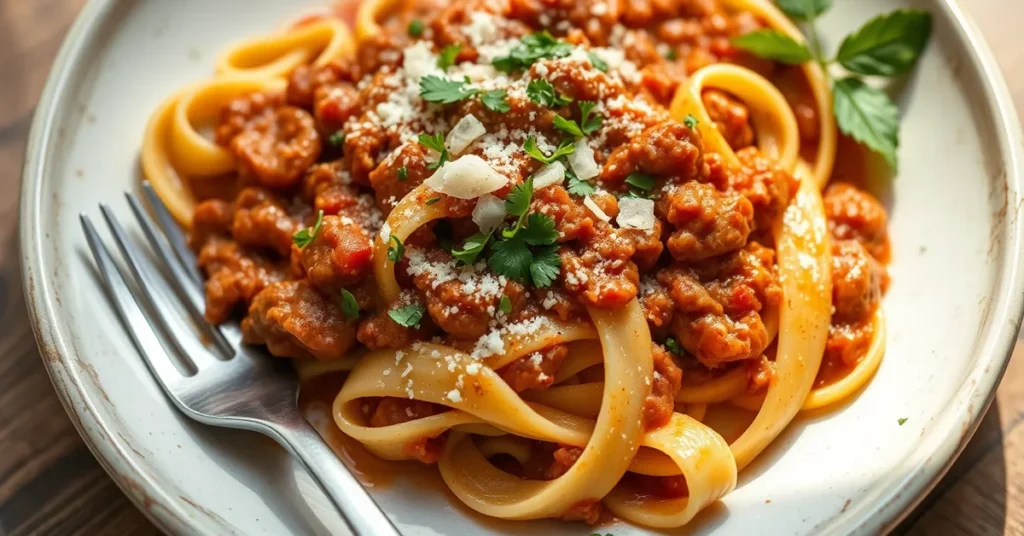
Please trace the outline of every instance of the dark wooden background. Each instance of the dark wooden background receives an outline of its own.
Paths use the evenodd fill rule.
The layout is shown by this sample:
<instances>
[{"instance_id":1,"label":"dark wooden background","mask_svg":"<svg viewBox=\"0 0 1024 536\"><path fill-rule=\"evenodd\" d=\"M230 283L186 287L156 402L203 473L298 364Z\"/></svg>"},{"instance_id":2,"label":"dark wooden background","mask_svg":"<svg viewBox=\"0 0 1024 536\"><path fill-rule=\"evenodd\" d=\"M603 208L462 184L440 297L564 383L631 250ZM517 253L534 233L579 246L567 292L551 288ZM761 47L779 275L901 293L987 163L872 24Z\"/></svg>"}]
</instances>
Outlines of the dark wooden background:
<instances>
[{"instance_id":1,"label":"dark wooden background","mask_svg":"<svg viewBox=\"0 0 1024 536\"><path fill-rule=\"evenodd\" d=\"M84 0L0 0L0 132L0 534L94 534L134 535L159 533L120 491L92 457L66 415L53 390L38 354L28 322L21 288L17 244L17 208L23 150L34 107L60 42ZM1024 534L1024 345L1020 345L999 390L997 399L971 443L939 486L897 531L925 535L984 534ZM1020 109L1024 111L1024 49L1019 28L1024 16L1024 0L963 0L964 6L976 19L999 60Z\"/></svg>"}]
</instances>

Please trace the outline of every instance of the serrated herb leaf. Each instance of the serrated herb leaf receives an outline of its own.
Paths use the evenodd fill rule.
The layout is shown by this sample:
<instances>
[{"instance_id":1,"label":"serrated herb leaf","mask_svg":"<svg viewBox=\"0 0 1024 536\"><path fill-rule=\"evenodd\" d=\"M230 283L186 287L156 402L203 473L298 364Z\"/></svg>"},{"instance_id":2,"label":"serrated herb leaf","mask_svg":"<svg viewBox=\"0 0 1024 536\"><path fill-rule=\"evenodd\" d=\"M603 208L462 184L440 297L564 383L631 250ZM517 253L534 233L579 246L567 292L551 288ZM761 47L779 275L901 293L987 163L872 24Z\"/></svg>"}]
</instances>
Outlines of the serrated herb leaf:
<instances>
[{"instance_id":1,"label":"serrated herb leaf","mask_svg":"<svg viewBox=\"0 0 1024 536\"><path fill-rule=\"evenodd\" d=\"M804 63L813 59L811 52L807 46L794 40L788 36L775 30L766 29L754 31L738 37L732 40L733 44L758 56L788 64L796 65Z\"/></svg>"},{"instance_id":2,"label":"serrated herb leaf","mask_svg":"<svg viewBox=\"0 0 1024 536\"><path fill-rule=\"evenodd\" d=\"M391 234L388 241L387 258L392 262L398 262L403 256L405 249L404 245L398 237L393 234Z\"/></svg>"},{"instance_id":3,"label":"serrated herb leaf","mask_svg":"<svg viewBox=\"0 0 1024 536\"><path fill-rule=\"evenodd\" d=\"M480 90L472 87L464 81L452 80L444 77L433 75L426 75L419 81L420 94L423 99L429 102L444 104L451 104L468 98L478 94Z\"/></svg>"},{"instance_id":4,"label":"serrated herb leaf","mask_svg":"<svg viewBox=\"0 0 1024 536\"><path fill-rule=\"evenodd\" d=\"M305 247L315 239L321 228L324 216L324 211L320 210L312 228L303 229L295 233L292 238L294 244L301 249Z\"/></svg>"},{"instance_id":5,"label":"serrated herb leaf","mask_svg":"<svg viewBox=\"0 0 1024 536\"><path fill-rule=\"evenodd\" d=\"M543 153L536 144L536 139L531 135L524 143L523 148L526 153L533 158L545 164L550 164L559 158L573 153L576 148L572 140L563 140L553 153L552 155L548 156Z\"/></svg>"},{"instance_id":6,"label":"serrated herb leaf","mask_svg":"<svg viewBox=\"0 0 1024 536\"><path fill-rule=\"evenodd\" d=\"M596 106L595 101L580 101L579 105L581 112L580 128L584 134L588 135L593 133L600 129L603 119L602 115L593 111Z\"/></svg>"},{"instance_id":7,"label":"serrated herb leaf","mask_svg":"<svg viewBox=\"0 0 1024 536\"><path fill-rule=\"evenodd\" d=\"M526 280L530 273L530 268L533 258L522 237L516 235L511 238L497 241L492 245L492 253L488 261L488 266L496 273L521 282Z\"/></svg>"},{"instance_id":8,"label":"serrated herb leaf","mask_svg":"<svg viewBox=\"0 0 1024 536\"><path fill-rule=\"evenodd\" d=\"M425 134L418 135L418 143L423 146L439 153L439 157L437 161L429 163L425 166L430 170L436 170L451 158L445 144L444 136L439 133L433 135Z\"/></svg>"},{"instance_id":9,"label":"serrated herb leaf","mask_svg":"<svg viewBox=\"0 0 1024 536\"><path fill-rule=\"evenodd\" d=\"M495 58L491 63L498 71L509 72L530 67L536 61L543 58L557 58L566 56L571 53L573 46L554 38L547 30L523 36L517 45L510 50L509 56Z\"/></svg>"},{"instance_id":10,"label":"serrated herb leaf","mask_svg":"<svg viewBox=\"0 0 1024 536\"><path fill-rule=\"evenodd\" d=\"M586 197L591 195L596 192L596 187L589 181L582 180L575 176L570 176L566 188L569 194L581 197Z\"/></svg>"},{"instance_id":11,"label":"serrated herb leaf","mask_svg":"<svg viewBox=\"0 0 1024 536\"><path fill-rule=\"evenodd\" d=\"M388 314L391 319L396 323L404 327L413 327L419 330L425 310L423 306L416 304L410 305L390 310Z\"/></svg>"},{"instance_id":12,"label":"serrated herb leaf","mask_svg":"<svg viewBox=\"0 0 1024 536\"><path fill-rule=\"evenodd\" d=\"M492 111L500 113L506 113L510 110L510 106L507 100L507 92L504 90L493 90L482 93L481 100L485 107Z\"/></svg>"},{"instance_id":13,"label":"serrated herb leaf","mask_svg":"<svg viewBox=\"0 0 1024 536\"><path fill-rule=\"evenodd\" d=\"M803 21L812 20L830 9L832 4L832 0L775 0L775 2L782 11L792 18Z\"/></svg>"},{"instance_id":14,"label":"serrated herb leaf","mask_svg":"<svg viewBox=\"0 0 1024 536\"><path fill-rule=\"evenodd\" d=\"M462 44L454 43L443 48L438 57L436 64L442 71L453 65L455 60L462 48Z\"/></svg>"},{"instance_id":15,"label":"serrated herb leaf","mask_svg":"<svg viewBox=\"0 0 1024 536\"><path fill-rule=\"evenodd\" d=\"M545 246L554 244L557 240L559 235L555 228L555 223L552 218L539 212L535 212L528 215L525 226L521 231L522 238L527 244L535 246Z\"/></svg>"},{"instance_id":16,"label":"serrated herb leaf","mask_svg":"<svg viewBox=\"0 0 1024 536\"><path fill-rule=\"evenodd\" d=\"M561 260L557 253L558 246L549 246L534 251L532 261L529 268L531 279L536 287L543 288L550 286L557 277L560 271Z\"/></svg>"},{"instance_id":17,"label":"serrated herb leaf","mask_svg":"<svg viewBox=\"0 0 1024 536\"><path fill-rule=\"evenodd\" d=\"M344 315L350 319L355 319L359 317L359 305L353 294L342 287L341 292L341 308Z\"/></svg>"},{"instance_id":18,"label":"serrated herb leaf","mask_svg":"<svg viewBox=\"0 0 1024 536\"><path fill-rule=\"evenodd\" d=\"M596 69L602 72L608 72L608 64L602 59L593 51L588 51L587 55L595 69Z\"/></svg>"},{"instance_id":19,"label":"serrated herb leaf","mask_svg":"<svg viewBox=\"0 0 1024 536\"><path fill-rule=\"evenodd\" d=\"M542 79L536 79L530 81L527 86L526 92L528 97L534 102L550 108L555 108L567 105L574 100L558 93L554 86L547 81Z\"/></svg>"},{"instance_id":20,"label":"serrated herb leaf","mask_svg":"<svg viewBox=\"0 0 1024 536\"><path fill-rule=\"evenodd\" d=\"M507 214L515 216L524 216L528 209L532 199L533 189L533 182L532 177L528 177L527 180L514 186L510 191L505 200L505 207Z\"/></svg>"},{"instance_id":21,"label":"serrated herb leaf","mask_svg":"<svg viewBox=\"0 0 1024 536\"><path fill-rule=\"evenodd\" d=\"M491 233L477 233L467 238L463 243L461 249L453 249L451 255L464 264L474 264L488 243L491 237Z\"/></svg>"},{"instance_id":22,"label":"serrated herb leaf","mask_svg":"<svg viewBox=\"0 0 1024 536\"><path fill-rule=\"evenodd\" d=\"M834 111L839 129L856 140L883 156L892 168L897 168L897 157L899 121L899 109L883 91L873 88L856 78L847 78L833 83L834 103Z\"/></svg>"},{"instance_id":23,"label":"serrated herb leaf","mask_svg":"<svg viewBox=\"0 0 1024 536\"><path fill-rule=\"evenodd\" d=\"M852 72L866 75L889 76L901 74L912 68L921 54L929 38L931 31L931 15L927 12L915 10L899 10L871 19L842 42L836 58L842 66Z\"/></svg>"},{"instance_id":24,"label":"serrated herb leaf","mask_svg":"<svg viewBox=\"0 0 1024 536\"><path fill-rule=\"evenodd\" d=\"M559 130L575 137L583 137L584 133L578 124L573 120L565 118L559 115L555 115L553 119L553 125Z\"/></svg>"},{"instance_id":25,"label":"serrated herb leaf","mask_svg":"<svg viewBox=\"0 0 1024 536\"><path fill-rule=\"evenodd\" d=\"M656 178L652 175L639 172L633 172L625 178L625 183L636 189L644 192L648 192L655 186Z\"/></svg>"}]
</instances>

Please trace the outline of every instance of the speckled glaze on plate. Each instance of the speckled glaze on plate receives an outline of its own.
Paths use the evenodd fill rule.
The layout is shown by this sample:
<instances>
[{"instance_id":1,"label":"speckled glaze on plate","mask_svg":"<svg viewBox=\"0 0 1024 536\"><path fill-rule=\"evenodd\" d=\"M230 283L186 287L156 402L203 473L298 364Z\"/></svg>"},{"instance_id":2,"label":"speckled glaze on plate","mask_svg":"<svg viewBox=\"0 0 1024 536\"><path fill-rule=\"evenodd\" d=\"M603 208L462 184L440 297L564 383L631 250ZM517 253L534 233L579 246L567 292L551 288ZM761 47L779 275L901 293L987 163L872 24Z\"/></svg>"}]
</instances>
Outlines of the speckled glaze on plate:
<instances>
[{"instance_id":1,"label":"speckled glaze on plate","mask_svg":"<svg viewBox=\"0 0 1024 536\"><path fill-rule=\"evenodd\" d=\"M900 95L903 119L900 175L879 192L890 208L894 249L893 284L886 301L889 323L888 352L874 381L851 403L824 414L800 417L740 478L740 488L696 519L689 533L873 534L893 526L939 479L970 436L989 403L1009 357L1022 315L1022 137L1005 85L978 32L952 0L842 0L819 25L830 45L872 15L899 7L925 8L934 14L934 37L928 52ZM187 420L168 403L140 360L99 287L78 223L79 212L97 214L97 202L108 202L130 222L121 192L138 185L138 149L147 117L157 104L176 88L210 74L215 53L232 40L267 31L316 1L231 0L94 0L88 3L66 40L49 79L34 122L24 170L20 234L25 291L41 353L64 406L95 455L132 500L157 524L172 534L298 534L343 533L339 519L309 479L281 449L255 434L207 428ZM590 534L585 526L550 522L504 523L469 515L435 488L423 489L399 476L394 484L374 492L405 534ZM621 525L606 528L618 536L644 531Z\"/></svg>"}]
</instances>

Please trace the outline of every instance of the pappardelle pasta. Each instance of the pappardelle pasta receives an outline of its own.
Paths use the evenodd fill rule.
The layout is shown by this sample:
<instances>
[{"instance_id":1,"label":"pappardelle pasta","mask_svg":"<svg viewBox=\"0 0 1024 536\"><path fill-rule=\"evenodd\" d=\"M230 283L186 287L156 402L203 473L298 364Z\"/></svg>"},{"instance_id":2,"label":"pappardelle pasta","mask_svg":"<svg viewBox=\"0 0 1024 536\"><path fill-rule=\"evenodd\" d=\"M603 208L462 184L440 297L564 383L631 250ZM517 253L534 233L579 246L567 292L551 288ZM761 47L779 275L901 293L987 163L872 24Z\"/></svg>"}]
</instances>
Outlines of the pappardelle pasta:
<instances>
[{"instance_id":1,"label":"pappardelle pasta","mask_svg":"<svg viewBox=\"0 0 1024 536\"><path fill-rule=\"evenodd\" d=\"M734 46L732 38L768 27L803 43L803 35L776 7L763 0L668 0L657 2L513 0L369 1L306 17L227 49L217 60L215 76L171 95L151 117L141 152L145 175L189 234L206 280L206 317L217 324L240 316L245 341L294 360L304 379L337 374L343 383L333 397L333 421L341 431L380 458L435 464L445 484L469 509L508 520L557 518L595 523L612 516L649 527L680 527L735 488L738 474L800 413L846 401L869 381L885 353L885 322L880 306L889 254L885 211L879 201L851 182L831 180L839 141L826 75L815 61L793 67L754 56ZM718 425L730 408L747 419L738 427Z\"/></svg>"}]
</instances>

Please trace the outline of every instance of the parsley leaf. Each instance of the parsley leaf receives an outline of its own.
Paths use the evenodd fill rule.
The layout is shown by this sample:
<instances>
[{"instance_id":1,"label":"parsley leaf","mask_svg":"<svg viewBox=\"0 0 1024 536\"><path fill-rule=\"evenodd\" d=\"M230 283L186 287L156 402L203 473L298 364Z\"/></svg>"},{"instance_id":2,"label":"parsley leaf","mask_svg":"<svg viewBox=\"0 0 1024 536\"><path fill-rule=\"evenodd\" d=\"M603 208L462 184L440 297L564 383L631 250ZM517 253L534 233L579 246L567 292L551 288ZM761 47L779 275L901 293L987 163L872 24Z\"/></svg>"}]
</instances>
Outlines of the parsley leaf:
<instances>
[{"instance_id":1,"label":"parsley leaf","mask_svg":"<svg viewBox=\"0 0 1024 536\"><path fill-rule=\"evenodd\" d=\"M428 170L435 170L441 166L450 159L450 154L445 145L444 135L438 133L433 135L425 134L420 134L418 138L418 143L426 148L431 149L439 153L439 157L436 162L430 163L426 166Z\"/></svg>"},{"instance_id":2,"label":"parsley leaf","mask_svg":"<svg viewBox=\"0 0 1024 536\"><path fill-rule=\"evenodd\" d=\"M353 294L342 287L341 292L341 308L344 315L350 319L355 319L359 317L359 305Z\"/></svg>"},{"instance_id":3,"label":"parsley leaf","mask_svg":"<svg viewBox=\"0 0 1024 536\"><path fill-rule=\"evenodd\" d=\"M404 245L398 237L393 234L391 234L388 241L387 258L392 262L399 262L403 255L405 250Z\"/></svg>"},{"instance_id":4,"label":"parsley leaf","mask_svg":"<svg viewBox=\"0 0 1024 536\"><path fill-rule=\"evenodd\" d=\"M566 105L574 100L563 95L559 94L552 84L545 80L541 79L530 80L527 86L526 92L528 97L534 102L550 108L554 108Z\"/></svg>"},{"instance_id":5,"label":"parsley leaf","mask_svg":"<svg viewBox=\"0 0 1024 536\"><path fill-rule=\"evenodd\" d=\"M509 72L527 68L539 59L546 58L560 58L568 55L573 51L573 46L554 38L547 30L523 36L517 45L511 49L508 56L495 58L491 63L498 71Z\"/></svg>"},{"instance_id":6,"label":"parsley leaf","mask_svg":"<svg viewBox=\"0 0 1024 536\"><path fill-rule=\"evenodd\" d=\"M492 111L500 113L506 113L510 110L510 106L506 99L507 99L507 92L504 90L491 90L481 94L481 101L485 107Z\"/></svg>"},{"instance_id":7,"label":"parsley leaf","mask_svg":"<svg viewBox=\"0 0 1024 536\"><path fill-rule=\"evenodd\" d=\"M904 417L898 419L898 425L901 426L907 422L908 420L908 418Z\"/></svg>"},{"instance_id":8,"label":"parsley leaf","mask_svg":"<svg viewBox=\"0 0 1024 536\"><path fill-rule=\"evenodd\" d=\"M833 83L834 102L833 106L838 126L840 130L884 157L892 168L897 168L897 158L899 118L899 111L897 107L883 91L873 88L856 78L847 78Z\"/></svg>"},{"instance_id":9,"label":"parsley leaf","mask_svg":"<svg viewBox=\"0 0 1024 536\"><path fill-rule=\"evenodd\" d=\"M526 226L521 230L521 235L527 244L537 246L553 245L557 240L559 235L555 228L555 223L552 218L544 214L537 212L533 212L527 217Z\"/></svg>"},{"instance_id":10,"label":"parsley leaf","mask_svg":"<svg viewBox=\"0 0 1024 536\"><path fill-rule=\"evenodd\" d=\"M411 37L418 38L423 34L425 28L425 24L421 20L417 19L413 19L409 24L407 29L408 33Z\"/></svg>"},{"instance_id":11,"label":"parsley leaf","mask_svg":"<svg viewBox=\"0 0 1024 536\"><path fill-rule=\"evenodd\" d=\"M426 75L419 81L420 94L423 99L429 102L448 104L458 102L478 94L480 90L470 86L464 81L451 80L447 78L434 75Z\"/></svg>"},{"instance_id":12,"label":"parsley leaf","mask_svg":"<svg viewBox=\"0 0 1024 536\"><path fill-rule=\"evenodd\" d=\"M494 272L518 281L525 281L529 275L533 257L526 245L522 236L514 236L508 239L496 241L492 246L492 253L488 261L488 265Z\"/></svg>"},{"instance_id":13,"label":"parsley leaf","mask_svg":"<svg viewBox=\"0 0 1024 536\"><path fill-rule=\"evenodd\" d=\"M694 131L699 124L699 120L691 114L687 114L684 119L684 124L690 129Z\"/></svg>"},{"instance_id":14,"label":"parsley leaf","mask_svg":"<svg viewBox=\"0 0 1024 536\"><path fill-rule=\"evenodd\" d=\"M485 248L491 237L491 233L477 233L467 238L463 243L461 249L453 249L451 253L458 260L464 264L471 264L475 263L479 255Z\"/></svg>"},{"instance_id":15,"label":"parsley leaf","mask_svg":"<svg viewBox=\"0 0 1024 536\"><path fill-rule=\"evenodd\" d=\"M783 63L796 65L804 63L813 59L811 52L807 46L776 30L757 30L733 39L732 43L736 46L763 58L774 60Z\"/></svg>"},{"instance_id":16,"label":"parsley leaf","mask_svg":"<svg viewBox=\"0 0 1024 536\"><path fill-rule=\"evenodd\" d=\"M499 302L499 309L505 314L511 313L512 307L511 299L506 295L502 295Z\"/></svg>"},{"instance_id":17,"label":"parsley leaf","mask_svg":"<svg viewBox=\"0 0 1024 536\"><path fill-rule=\"evenodd\" d=\"M638 190L645 192L649 192L655 185L656 179L653 175L639 172L633 172L625 178L625 183Z\"/></svg>"},{"instance_id":18,"label":"parsley leaf","mask_svg":"<svg viewBox=\"0 0 1024 536\"><path fill-rule=\"evenodd\" d=\"M407 180L408 176L408 168L405 166L401 166L397 171L397 177L399 181L403 181Z\"/></svg>"},{"instance_id":19,"label":"parsley leaf","mask_svg":"<svg viewBox=\"0 0 1024 536\"><path fill-rule=\"evenodd\" d=\"M514 237L522 225L532 199L533 189L533 179L532 176L525 181L514 186L510 191L504 202L507 215L519 216L514 226L504 229L501 235L506 238Z\"/></svg>"},{"instance_id":20,"label":"parsley leaf","mask_svg":"<svg viewBox=\"0 0 1024 536\"><path fill-rule=\"evenodd\" d=\"M550 286L557 277L560 271L561 260L557 253L558 246L549 246L534 252L530 269L530 276L535 286L539 288L544 288Z\"/></svg>"},{"instance_id":21,"label":"parsley leaf","mask_svg":"<svg viewBox=\"0 0 1024 536\"><path fill-rule=\"evenodd\" d=\"M595 101L580 101L579 105L581 113L581 117L580 126L584 134L590 135L600 129L603 121L603 116L598 113L594 113L593 110L596 106Z\"/></svg>"},{"instance_id":22,"label":"parsley leaf","mask_svg":"<svg viewBox=\"0 0 1024 536\"><path fill-rule=\"evenodd\" d=\"M339 147L343 145L345 141L345 131L339 130L329 136L328 141L329 145L333 147Z\"/></svg>"},{"instance_id":23,"label":"parsley leaf","mask_svg":"<svg viewBox=\"0 0 1024 536\"><path fill-rule=\"evenodd\" d=\"M569 177L569 180L566 188L568 193L581 197L586 197L591 195L596 192L596 187L589 181L584 181L574 175Z\"/></svg>"},{"instance_id":24,"label":"parsley leaf","mask_svg":"<svg viewBox=\"0 0 1024 536\"><path fill-rule=\"evenodd\" d=\"M425 310L423 306L416 304L410 305L390 310L388 314L393 321L403 327L413 327L419 330Z\"/></svg>"},{"instance_id":25,"label":"parsley leaf","mask_svg":"<svg viewBox=\"0 0 1024 536\"><path fill-rule=\"evenodd\" d=\"M545 164L550 164L559 158L573 153L575 149L574 143L570 140L563 140L551 156L546 156L539 148L536 143L536 139L531 135L524 143L523 148L526 153L533 158Z\"/></svg>"},{"instance_id":26,"label":"parsley leaf","mask_svg":"<svg viewBox=\"0 0 1024 536\"><path fill-rule=\"evenodd\" d=\"M454 64L455 60L462 48L462 44L454 43L443 48L438 57L436 64L441 70L445 70Z\"/></svg>"},{"instance_id":27,"label":"parsley leaf","mask_svg":"<svg viewBox=\"0 0 1024 536\"><path fill-rule=\"evenodd\" d=\"M565 133L575 137L583 137L584 133L578 124L573 120L565 118L559 115L555 115L553 121L554 126Z\"/></svg>"},{"instance_id":28,"label":"parsley leaf","mask_svg":"<svg viewBox=\"0 0 1024 536\"><path fill-rule=\"evenodd\" d=\"M790 17L799 20L812 20L827 11L832 6L832 0L774 0L779 8Z\"/></svg>"},{"instance_id":29,"label":"parsley leaf","mask_svg":"<svg viewBox=\"0 0 1024 536\"><path fill-rule=\"evenodd\" d=\"M852 72L865 75L890 76L901 74L912 68L921 54L929 38L931 30L931 16L927 12L915 10L898 10L891 13L879 16L869 21L855 32L845 38L839 49L836 59L843 67Z\"/></svg>"},{"instance_id":30,"label":"parsley leaf","mask_svg":"<svg viewBox=\"0 0 1024 536\"><path fill-rule=\"evenodd\" d=\"M587 55L595 69L596 69L602 72L608 72L608 64L602 59L593 51L588 51Z\"/></svg>"},{"instance_id":31,"label":"parsley leaf","mask_svg":"<svg viewBox=\"0 0 1024 536\"><path fill-rule=\"evenodd\" d=\"M664 53L664 58L669 61L676 61L679 56L678 51L674 48L670 48L672 49L667 50L665 54Z\"/></svg>"},{"instance_id":32,"label":"parsley leaf","mask_svg":"<svg viewBox=\"0 0 1024 536\"><path fill-rule=\"evenodd\" d=\"M439 196L428 199L425 203L426 206L430 206L435 204L439 202L442 198Z\"/></svg>"},{"instance_id":33,"label":"parsley leaf","mask_svg":"<svg viewBox=\"0 0 1024 536\"><path fill-rule=\"evenodd\" d=\"M684 355L684 350L674 338L669 337L664 341L664 345L667 350L672 353L678 355Z\"/></svg>"},{"instance_id":34,"label":"parsley leaf","mask_svg":"<svg viewBox=\"0 0 1024 536\"><path fill-rule=\"evenodd\" d=\"M300 248L300 249L305 247L315 239L321 228L324 216L324 211L320 210L314 225L311 229L303 229L295 233L292 238L294 244Z\"/></svg>"}]
</instances>

